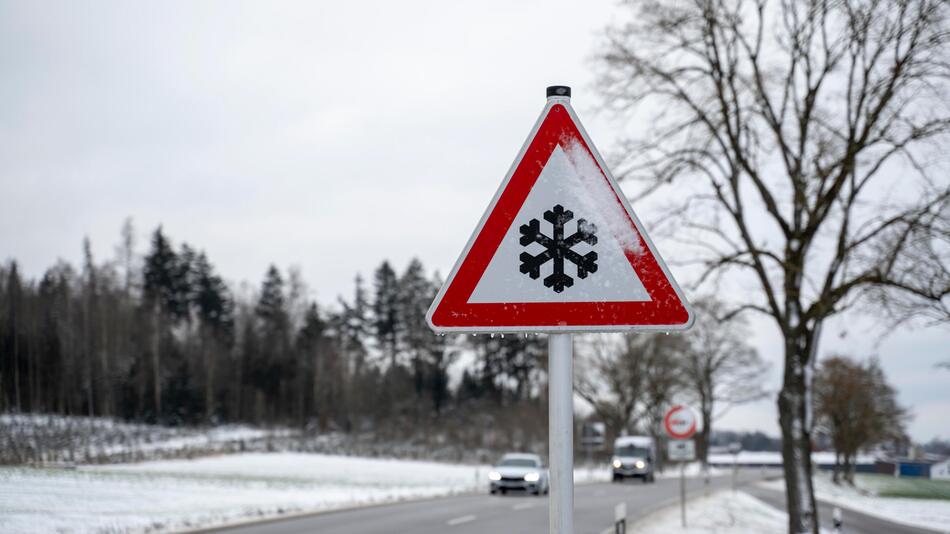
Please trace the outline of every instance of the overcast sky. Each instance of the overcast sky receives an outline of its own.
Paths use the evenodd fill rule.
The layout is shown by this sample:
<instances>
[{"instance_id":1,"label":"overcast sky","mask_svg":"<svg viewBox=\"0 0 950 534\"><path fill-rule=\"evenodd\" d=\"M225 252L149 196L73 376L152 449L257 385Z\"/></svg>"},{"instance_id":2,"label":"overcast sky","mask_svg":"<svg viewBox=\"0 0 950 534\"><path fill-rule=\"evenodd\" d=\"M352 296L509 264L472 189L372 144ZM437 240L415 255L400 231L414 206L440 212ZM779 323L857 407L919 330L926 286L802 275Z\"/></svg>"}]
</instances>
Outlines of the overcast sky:
<instances>
[{"instance_id":1,"label":"overcast sky","mask_svg":"<svg viewBox=\"0 0 950 534\"><path fill-rule=\"evenodd\" d=\"M0 260L16 259L29 276L37 276L60 257L78 263L82 238L89 235L99 260L111 257L123 219L133 217L143 252L149 232L161 223L176 244L184 240L205 251L227 279L257 285L270 262L282 267L299 266L319 302L330 303L340 294L350 295L354 273L368 274L385 257L400 269L415 255L429 267L447 274L544 104L544 87L557 82L574 86L573 102L595 143L609 154L619 134L619 122L598 112L591 61L602 31L619 13L612 0L582 2L299 2L0 2ZM934 362L950 358L950 330L902 328L882 340L883 323L849 317L826 327L823 351L879 356L905 402L918 414L910 428L916 440L950 436L950 372L933 369ZM773 399L729 411L720 427L778 433ZM755 322L755 344L773 366L769 384L777 391L781 374L778 334L770 323Z\"/></svg>"}]
</instances>

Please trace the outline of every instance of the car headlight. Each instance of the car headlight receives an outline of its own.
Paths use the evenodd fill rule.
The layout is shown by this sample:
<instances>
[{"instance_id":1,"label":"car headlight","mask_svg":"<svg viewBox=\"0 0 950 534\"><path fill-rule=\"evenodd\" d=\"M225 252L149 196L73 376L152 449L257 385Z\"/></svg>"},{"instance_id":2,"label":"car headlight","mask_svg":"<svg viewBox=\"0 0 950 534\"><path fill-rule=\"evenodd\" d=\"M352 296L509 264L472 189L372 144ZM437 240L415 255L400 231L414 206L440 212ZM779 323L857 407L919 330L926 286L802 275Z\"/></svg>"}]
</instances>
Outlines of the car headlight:
<instances>
[{"instance_id":1,"label":"car headlight","mask_svg":"<svg viewBox=\"0 0 950 534\"><path fill-rule=\"evenodd\" d=\"M489 480L494 481L498 481L502 479L501 474L495 471L491 471L488 475Z\"/></svg>"},{"instance_id":2,"label":"car headlight","mask_svg":"<svg viewBox=\"0 0 950 534\"><path fill-rule=\"evenodd\" d=\"M534 473L529 473L525 475L524 476L524 480L528 482L537 482L540 478L540 474L536 472L532 472Z\"/></svg>"},{"instance_id":3,"label":"car headlight","mask_svg":"<svg viewBox=\"0 0 950 534\"><path fill-rule=\"evenodd\" d=\"M618 459L615 458L612 463L613 467L618 469L622 467L622 462Z\"/></svg>"},{"instance_id":4,"label":"car headlight","mask_svg":"<svg viewBox=\"0 0 950 534\"><path fill-rule=\"evenodd\" d=\"M645 467L645 463L642 461L638 460L635 464L636 468L641 469L642 469Z\"/></svg>"}]
</instances>

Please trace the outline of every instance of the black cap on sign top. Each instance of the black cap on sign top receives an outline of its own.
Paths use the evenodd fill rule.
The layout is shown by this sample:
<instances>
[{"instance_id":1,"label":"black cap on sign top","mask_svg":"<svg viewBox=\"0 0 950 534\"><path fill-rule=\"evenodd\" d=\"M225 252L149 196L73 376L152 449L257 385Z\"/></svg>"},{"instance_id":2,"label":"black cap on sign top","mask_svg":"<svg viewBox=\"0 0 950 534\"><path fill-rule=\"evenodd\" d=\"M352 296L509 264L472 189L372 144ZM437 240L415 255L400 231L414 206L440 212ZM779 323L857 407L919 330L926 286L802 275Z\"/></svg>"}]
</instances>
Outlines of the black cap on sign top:
<instances>
[{"instance_id":1,"label":"black cap on sign top","mask_svg":"<svg viewBox=\"0 0 950 534\"><path fill-rule=\"evenodd\" d=\"M547 97L564 97L571 98L571 89L569 86L556 85L547 87L546 92Z\"/></svg>"}]
</instances>

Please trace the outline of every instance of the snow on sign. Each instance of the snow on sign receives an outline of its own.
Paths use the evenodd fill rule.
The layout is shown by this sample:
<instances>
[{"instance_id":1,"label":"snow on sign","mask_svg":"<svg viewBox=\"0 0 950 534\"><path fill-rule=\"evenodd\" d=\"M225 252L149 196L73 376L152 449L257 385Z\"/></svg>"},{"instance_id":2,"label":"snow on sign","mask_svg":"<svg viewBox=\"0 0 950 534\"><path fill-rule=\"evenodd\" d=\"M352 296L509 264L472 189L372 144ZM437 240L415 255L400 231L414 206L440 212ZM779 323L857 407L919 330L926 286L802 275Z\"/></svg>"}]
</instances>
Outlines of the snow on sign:
<instances>
[{"instance_id":1,"label":"snow on sign","mask_svg":"<svg viewBox=\"0 0 950 534\"><path fill-rule=\"evenodd\" d=\"M669 409L664 418L664 427L668 436L676 440L685 440L690 438L695 434L697 425L696 419L692 410L686 406L682 405L676 405Z\"/></svg>"},{"instance_id":2,"label":"snow on sign","mask_svg":"<svg viewBox=\"0 0 950 534\"><path fill-rule=\"evenodd\" d=\"M428 311L427 320L436 332L493 332L612 331L642 329L686 329L692 323L692 313L687 302L572 109L569 97L551 95L532 131L447 280Z\"/></svg>"}]
</instances>

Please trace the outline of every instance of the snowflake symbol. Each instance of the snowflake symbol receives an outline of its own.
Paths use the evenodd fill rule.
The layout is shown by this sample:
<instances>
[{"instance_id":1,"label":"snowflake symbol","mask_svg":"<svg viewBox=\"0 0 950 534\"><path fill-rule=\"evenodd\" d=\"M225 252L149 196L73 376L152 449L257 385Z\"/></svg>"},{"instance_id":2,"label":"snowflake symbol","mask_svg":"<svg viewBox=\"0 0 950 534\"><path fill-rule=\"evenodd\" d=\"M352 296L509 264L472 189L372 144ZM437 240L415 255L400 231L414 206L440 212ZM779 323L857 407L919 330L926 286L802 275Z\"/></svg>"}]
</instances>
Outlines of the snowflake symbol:
<instances>
[{"instance_id":1,"label":"snowflake symbol","mask_svg":"<svg viewBox=\"0 0 950 534\"><path fill-rule=\"evenodd\" d=\"M524 251L520 255L520 272L526 274L533 279L539 279L541 266L553 259L553 273L543 280L544 285L551 288L557 293L561 293L564 289L573 285L574 279L563 272L565 259L576 265L578 278L585 279L589 273L597 272L597 253L592 251L584 255L575 252L571 249L582 241L592 245L597 244L596 226L583 219L577 219L577 231L569 237L564 238L564 225L574 218L574 214L559 204L544 213L543 218L553 225L553 237L546 236L540 230L540 223L538 219L531 219L528 224L521 225L520 230L521 235L520 244L525 247L537 242L546 249L537 256Z\"/></svg>"}]
</instances>

